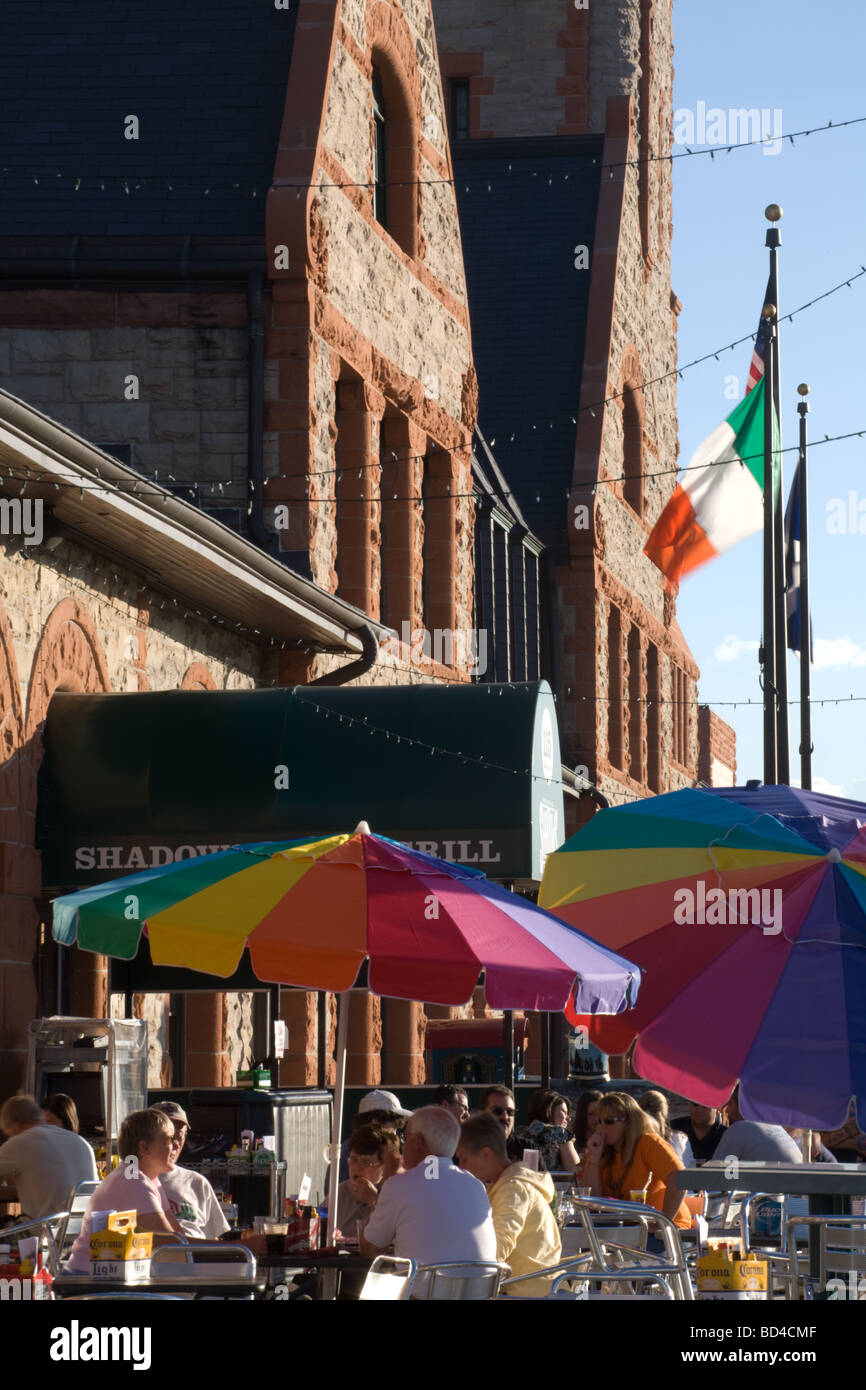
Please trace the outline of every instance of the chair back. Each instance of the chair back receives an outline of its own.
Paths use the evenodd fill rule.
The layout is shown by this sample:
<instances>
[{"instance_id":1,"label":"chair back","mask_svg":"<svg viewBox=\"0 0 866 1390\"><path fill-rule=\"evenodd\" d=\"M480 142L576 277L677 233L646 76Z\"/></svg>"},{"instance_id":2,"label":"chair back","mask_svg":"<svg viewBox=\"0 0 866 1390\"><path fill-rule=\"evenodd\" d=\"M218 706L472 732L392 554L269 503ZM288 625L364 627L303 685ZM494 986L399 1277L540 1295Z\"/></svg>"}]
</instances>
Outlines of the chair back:
<instances>
[{"instance_id":1,"label":"chair back","mask_svg":"<svg viewBox=\"0 0 866 1390\"><path fill-rule=\"evenodd\" d=\"M59 1233L66 1218L67 1212L58 1212L3 1228L0 1232L0 1241L6 1242L11 1238L17 1240L22 1237L35 1237L39 1239L42 1252L46 1255L47 1269L52 1276L59 1272Z\"/></svg>"},{"instance_id":2,"label":"chair back","mask_svg":"<svg viewBox=\"0 0 866 1390\"><path fill-rule=\"evenodd\" d=\"M866 1284L866 1217L838 1217L831 1221L827 1221L821 1228L820 1264L822 1284L825 1288L830 1281L842 1279L848 1285L859 1289L861 1280ZM846 1287L846 1296L850 1296L851 1289ZM852 1281L848 1276L852 1273L856 1276Z\"/></svg>"},{"instance_id":3,"label":"chair back","mask_svg":"<svg viewBox=\"0 0 866 1390\"><path fill-rule=\"evenodd\" d=\"M592 1198L573 1198L574 1208L583 1224L596 1269L601 1272L621 1270L630 1259L634 1268L647 1262L667 1278L678 1300L692 1301L695 1296L678 1229L673 1220L649 1205L608 1199ZM599 1217L627 1218L646 1225L647 1232L661 1239L664 1253L660 1256L652 1256L641 1250L625 1251L616 1242L615 1233L601 1224Z\"/></svg>"},{"instance_id":4,"label":"chair back","mask_svg":"<svg viewBox=\"0 0 866 1390\"><path fill-rule=\"evenodd\" d=\"M359 1301L405 1301L410 1295L417 1268L415 1261L411 1259L386 1256L377 1256L371 1264L359 1296Z\"/></svg>"},{"instance_id":5,"label":"chair back","mask_svg":"<svg viewBox=\"0 0 866 1390\"><path fill-rule=\"evenodd\" d=\"M425 1297L429 1300L468 1301L488 1301L496 1298L502 1281L510 1276L511 1270L507 1264L494 1261L458 1261L418 1267L418 1276L427 1276Z\"/></svg>"},{"instance_id":6,"label":"chair back","mask_svg":"<svg viewBox=\"0 0 866 1390\"><path fill-rule=\"evenodd\" d=\"M81 1230L83 1219L92 1196L100 1184L98 1180L85 1180L76 1185L71 1191L67 1203L67 1208L64 1221L58 1230L57 1239L61 1261L68 1257L73 1245Z\"/></svg>"}]
</instances>

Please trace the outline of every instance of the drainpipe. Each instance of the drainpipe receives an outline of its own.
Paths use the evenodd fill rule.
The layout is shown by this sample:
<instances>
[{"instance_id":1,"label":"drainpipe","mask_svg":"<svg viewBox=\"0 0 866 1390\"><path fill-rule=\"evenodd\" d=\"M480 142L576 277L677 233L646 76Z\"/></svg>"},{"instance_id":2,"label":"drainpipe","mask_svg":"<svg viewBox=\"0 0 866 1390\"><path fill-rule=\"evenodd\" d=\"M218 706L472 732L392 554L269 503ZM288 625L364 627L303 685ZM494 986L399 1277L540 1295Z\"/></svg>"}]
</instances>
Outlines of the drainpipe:
<instances>
[{"instance_id":1,"label":"drainpipe","mask_svg":"<svg viewBox=\"0 0 866 1390\"><path fill-rule=\"evenodd\" d=\"M379 638L371 624L365 624L356 631L363 644L363 651L361 656L346 666L307 683L308 686L341 686L367 673L376 662L379 651Z\"/></svg>"},{"instance_id":2,"label":"drainpipe","mask_svg":"<svg viewBox=\"0 0 866 1390\"><path fill-rule=\"evenodd\" d=\"M253 540L269 554L275 554L274 537L264 529L264 464L263 460L264 406L264 329L262 308L263 278L261 271L254 270L249 272L247 292L248 332L248 461L249 531Z\"/></svg>"}]
</instances>

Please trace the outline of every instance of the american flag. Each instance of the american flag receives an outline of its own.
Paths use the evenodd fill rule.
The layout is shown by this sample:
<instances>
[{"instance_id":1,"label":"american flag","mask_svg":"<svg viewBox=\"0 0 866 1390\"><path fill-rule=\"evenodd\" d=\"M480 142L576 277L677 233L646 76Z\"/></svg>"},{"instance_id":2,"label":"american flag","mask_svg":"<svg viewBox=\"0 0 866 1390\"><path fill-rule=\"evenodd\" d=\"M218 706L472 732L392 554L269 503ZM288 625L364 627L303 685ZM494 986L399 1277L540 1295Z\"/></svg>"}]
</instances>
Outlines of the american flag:
<instances>
[{"instance_id":1,"label":"american flag","mask_svg":"<svg viewBox=\"0 0 866 1390\"><path fill-rule=\"evenodd\" d=\"M745 394L749 394L762 378L765 368L764 356L768 333L768 323L762 314L760 318L751 360ZM771 282L768 281L764 304L771 302Z\"/></svg>"}]
</instances>

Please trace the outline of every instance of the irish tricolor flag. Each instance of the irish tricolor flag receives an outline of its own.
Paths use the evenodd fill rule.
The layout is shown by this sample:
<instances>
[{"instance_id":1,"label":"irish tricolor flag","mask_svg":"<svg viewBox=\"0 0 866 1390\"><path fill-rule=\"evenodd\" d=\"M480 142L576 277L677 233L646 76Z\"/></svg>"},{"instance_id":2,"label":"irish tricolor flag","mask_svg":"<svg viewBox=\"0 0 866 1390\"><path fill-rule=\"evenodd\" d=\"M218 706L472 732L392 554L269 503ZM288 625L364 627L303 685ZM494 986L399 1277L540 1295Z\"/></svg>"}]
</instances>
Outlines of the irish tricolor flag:
<instances>
[{"instance_id":1,"label":"irish tricolor flag","mask_svg":"<svg viewBox=\"0 0 866 1390\"><path fill-rule=\"evenodd\" d=\"M682 576L712 558L725 552L743 538L760 530L763 524L764 451L764 401L765 379L764 375L724 422L699 446L648 539L644 552L675 587Z\"/></svg>"}]
</instances>

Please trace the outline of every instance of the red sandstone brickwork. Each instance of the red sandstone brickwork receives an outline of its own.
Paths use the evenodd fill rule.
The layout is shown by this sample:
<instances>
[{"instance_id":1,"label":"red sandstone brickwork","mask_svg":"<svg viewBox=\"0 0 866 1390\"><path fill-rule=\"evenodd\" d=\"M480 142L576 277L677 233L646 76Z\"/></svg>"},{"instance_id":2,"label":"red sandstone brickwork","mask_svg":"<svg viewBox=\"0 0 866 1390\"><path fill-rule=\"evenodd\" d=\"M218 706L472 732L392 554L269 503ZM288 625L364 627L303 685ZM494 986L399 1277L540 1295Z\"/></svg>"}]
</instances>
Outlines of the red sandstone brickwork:
<instances>
[{"instance_id":1,"label":"red sandstone brickwork","mask_svg":"<svg viewBox=\"0 0 866 1390\"><path fill-rule=\"evenodd\" d=\"M565 74L557 79L556 90L564 99L564 118L555 131L557 135L585 134L588 129L588 71L589 9L576 10L573 0L566 0L566 26L557 34L557 46L564 50L565 64Z\"/></svg>"},{"instance_id":2,"label":"red sandstone brickwork","mask_svg":"<svg viewBox=\"0 0 866 1390\"><path fill-rule=\"evenodd\" d=\"M699 745L698 774L700 781L710 785L727 785L729 781L720 779L718 767L714 768L714 762L730 772L730 784L736 784L736 732L708 706L698 706L698 741Z\"/></svg>"}]
</instances>

